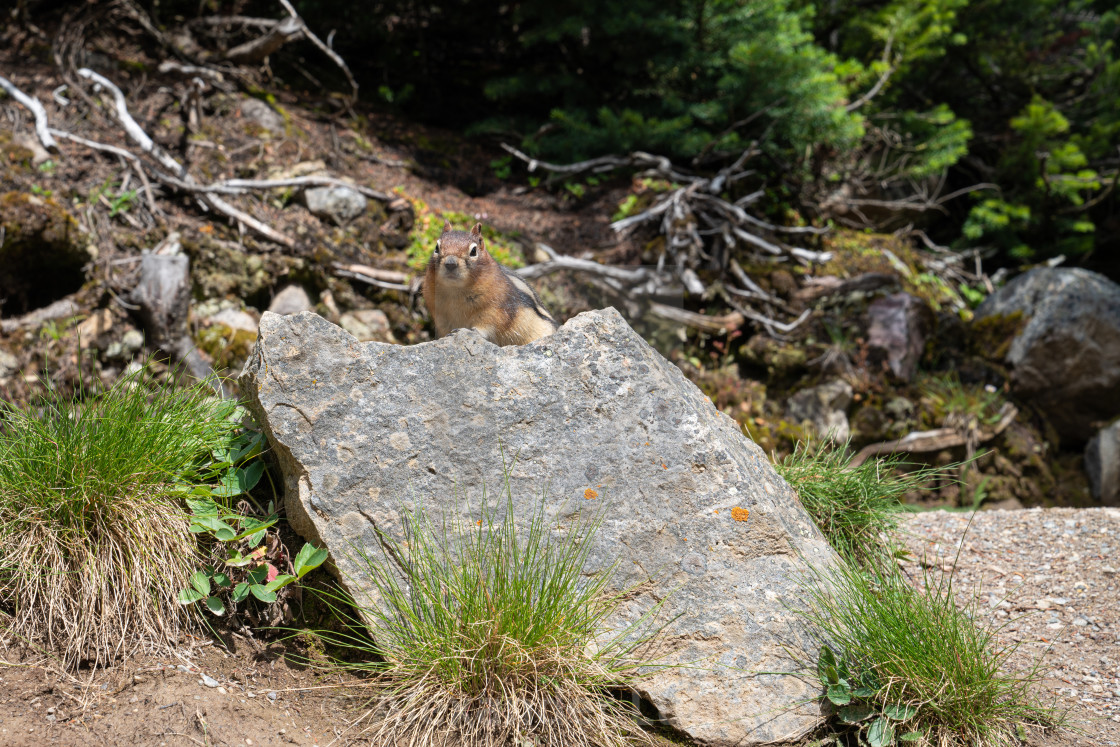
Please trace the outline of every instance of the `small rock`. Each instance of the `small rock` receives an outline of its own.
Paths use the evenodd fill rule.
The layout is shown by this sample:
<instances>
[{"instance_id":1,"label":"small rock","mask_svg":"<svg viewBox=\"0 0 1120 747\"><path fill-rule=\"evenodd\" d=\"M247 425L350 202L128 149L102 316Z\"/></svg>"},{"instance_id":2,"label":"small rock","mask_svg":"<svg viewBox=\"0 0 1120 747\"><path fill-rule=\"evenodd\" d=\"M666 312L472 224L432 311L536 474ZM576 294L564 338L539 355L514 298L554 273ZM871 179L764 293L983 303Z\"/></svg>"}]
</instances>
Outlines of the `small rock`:
<instances>
[{"instance_id":1,"label":"small rock","mask_svg":"<svg viewBox=\"0 0 1120 747\"><path fill-rule=\"evenodd\" d=\"M134 354L143 348L144 342L144 336L143 332L137 329L131 329L125 333L120 342L125 353L130 354Z\"/></svg>"},{"instance_id":2,"label":"small rock","mask_svg":"<svg viewBox=\"0 0 1120 747\"><path fill-rule=\"evenodd\" d=\"M19 368L19 361L16 356L4 350L0 350L0 377L4 377L18 372Z\"/></svg>"},{"instance_id":3,"label":"small rock","mask_svg":"<svg viewBox=\"0 0 1120 747\"><path fill-rule=\"evenodd\" d=\"M227 690L223 687L219 686L216 691L220 694L227 694Z\"/></svg>"},{"instance_id":4,"label":"small rock","mask_svg":"<svg viewBox=\"0 0 1120 747\"><path fill-rule=\"evenodd\" d=\"M87 345L101 336L110 332L113 326L113 317L110 309L105 308L96 311L76 327L77 336L83 345Z\"/></svg>"},{"instance_id":5,"label":"small rock","mask_svg":"<svg viewBox=\"0 0 1120 747\"><path fill-rule=\"evenodd\" d=\"M320 218L332 220L340 224L346 223L361 215L367 208L367 198L352 188L341 186L329 186L309 188L303 192L303 201L310 212Z\"/></svg>"},{"instance_id":6,"label":"small rock","mask_svg":"<svg viewBox=\"0 0 1120 747\"><path fill-rule=\"evenodd\" d=\"M250 691L250 692L245 693L248 698L253 698L257 697L255 693Z\"/></svg>"},{"instance_id":7,"label":"small rock","mask_svg":"<svg viewBox=\"0 0 1120 747\"><path fill-rule=\"evenodd\" d=\"M275 691L270 691L267 695L268 699L271 701L275 701L278 697L278 693Z\"/></svg>"},{"instance_id":8,"label":"small rock","mask_svg":"<svg viewBox=\"0 0 1120 747\"><path fill-rule=\"evenodd\" d=\"M1098 501L1113 502L1120 500L1120 419L1107 427L1101 429L1089 441L1086 447L1084 457L1085 470L1089 478L1092 496Z\"/></svg>"},{"instance_id":9,"label":"small rock","mask_svg":"<svg viewBox=\"0 0 1120 747\"><path fill-rule=\"evenodd\" d=\"M56 712L56 708L54 706L50 706L52 707L47 708L46 713L50 714L54 714Z\"/></svg>"},{"instance_id":10,"label":"small rock","mask_svg":"<svg viewBox=\"0 0 1120 747\"><path fill-rule=\"evenodd\" d=\"M287 286L277 293L267 310L281 315L286 315L313 310L313 305L307 293L301 286L293 284Z\"/></svg>"},{"instance_id":11,"label":"small rock","mask_svg":"<svg viewBox=\"0 0 1120 747\"><path fill-rule=\"evenodd\" d=\"M256 335L258 328L258 323L257 319L247 312L233 309L224 309L209 317L204 321L208 325L221 324L227 327L233 332L241 331L250 332Z\"/></svg>"},{"instance_id":12,"label":"small rock","mask_svg":"<svg viewBox=\"0 0 1120 747\"><path fill-rule=\"evenodd\" d=\"M243 117L247 120L274 134L282 134L285 129L285 121L283 117L272 109L266 102L256 98L246 98L241 102L240 111Z\"/></svg>"},{"instance_id":13,"label":"small rock","mask_svg":"<svg viewBox=\"0 0 1120 747\"><path fill-rule=\"evenodd\" d=\"M385 313L378 309L366 309L348 312L342 315L339 320L339 325L361 342L373 341L378 342L393 343L397 342L392 333L389 321Z\"/></svg>"},{"instance_id":14,"label":"small rock","mask_svg":"<svg viewBox=\"0 0 1120 747\"><path fill-rule=\"evenodd\" d=\"M868 346L870 350L872 364L885 359L894 377L907 382L912 378L923 351L927 334L932 325L932 314L928 306L919 299L906 293L898 293L875 300L868 308L869 327L868 332Z\"/></svg>"},{"instance_id":15,"label":"small rock","mask_svg":"<svg viewBox=\"0 0 1120 747\"><path fill-rule=\"evenodd\" d=\"M850 435L850 427L846 414L846 410L852 399L853 389L848 383L840 379L836 379L815 387L804 389L791 396L788 402L789 417L796 423L808 423L819 437L838 443L846 442Z\"/></svg>"},{"instance_id":16,"label":"small rock","mask_svg":"<svg viewBox=\"0 0 1120 747\"><path fill-rule=\"evenodd\" d=\"M215 679L205 674L201 674L201 682L206 686L212 688L216 688L220 686L220 683Z\"/></svg>"}]
</instances>

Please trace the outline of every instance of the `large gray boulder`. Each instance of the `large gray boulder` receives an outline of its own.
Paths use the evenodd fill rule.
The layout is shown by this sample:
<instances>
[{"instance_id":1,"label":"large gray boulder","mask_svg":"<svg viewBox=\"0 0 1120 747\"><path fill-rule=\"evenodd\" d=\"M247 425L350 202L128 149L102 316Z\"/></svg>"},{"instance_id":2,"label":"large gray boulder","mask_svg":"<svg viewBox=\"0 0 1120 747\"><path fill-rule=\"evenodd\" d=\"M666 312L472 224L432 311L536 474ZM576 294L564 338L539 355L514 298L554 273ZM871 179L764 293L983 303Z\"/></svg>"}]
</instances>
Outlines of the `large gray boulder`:
<instances>
[{"instance_id":1,"label":"large gray boulder","mask_svg":"<svg viewBox=\"0 0 1120 747\"><path fill-rule=\"evenodd\" d=\"M1038 268L1018 277L992 295L976 311L976 322L1001 316L1010 326L1020 324L1004 359L1011 368L1011 383L1016 395L1036 405L1046 416L1061 436L1082 443L1094 434L1100 425L1120 413L1120 286L1101 275L1084 269Z\"/></svg>"},{"instance_id":2,"label":"large gray boulder","mask_svg":"<svg viewBox=\"0 0 1120 747\"><path fill-rule=\"evenodd\" d=\"M284 473L288 518L301 535L330 549L341 579L351 592L363 597L350 555L355 545L377 553L373 524L400 535L398 507L416 499L436 515L477 513L484 482L496 506L503 457L518 456L510 478L515 510L521 520L532 514L547 486L546 508L560 519L588 508L588 500L607 501L607 513L590 555L590 572L620 561L614 583L622 588L654 578L654 586L634 599L627 612L633 615L667 594L666 619L680 615L666 630L667 662L685 666L660 671L645 683L643 693L670 723L704 745L753 745L800 736L821 719L814 678L779 673L799 670L785 647L804 650L815 661L815 646L789 609L800 598L797 582L808 566L830 564L835 556L787 484L773 470L760 448L675 368L639 337L613 309L579 315L551 336L529 345L499 348L468 329L436 341L408 347L357 341L342 329L313 314L263 315L257 347L240 378L241 387L268 435Z\"/></svg>"}]
</instances>

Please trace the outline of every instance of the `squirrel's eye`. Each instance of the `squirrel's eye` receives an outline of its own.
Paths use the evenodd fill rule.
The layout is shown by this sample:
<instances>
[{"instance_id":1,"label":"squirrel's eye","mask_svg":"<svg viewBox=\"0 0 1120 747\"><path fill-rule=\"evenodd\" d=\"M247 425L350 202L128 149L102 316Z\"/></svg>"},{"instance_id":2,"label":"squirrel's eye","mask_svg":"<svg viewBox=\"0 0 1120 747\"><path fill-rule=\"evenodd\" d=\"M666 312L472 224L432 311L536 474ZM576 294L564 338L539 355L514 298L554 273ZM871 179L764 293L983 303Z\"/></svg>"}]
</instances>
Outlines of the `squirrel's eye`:
<instances>
[{"instance_id":1,"label":"squirrel's eye","mask_svg":"<svg viewBox=\"0 0 1120 747\"><path fill-rule=\"evenodd\" d=\"M478 257L478 244L471 243L469 249L470 247L469 257Z\"/></svg>"},{"instance_id":2,"label":"squirrel's eye","mask_svg":"<svg viewBox=\"0 0 1120 747\"><path fill-rule=\"evenodd\" d=\"M433 253L437 254L440 252L441 244L440 240L435 241L435 252Z\"/></svg>"}]
</instances>

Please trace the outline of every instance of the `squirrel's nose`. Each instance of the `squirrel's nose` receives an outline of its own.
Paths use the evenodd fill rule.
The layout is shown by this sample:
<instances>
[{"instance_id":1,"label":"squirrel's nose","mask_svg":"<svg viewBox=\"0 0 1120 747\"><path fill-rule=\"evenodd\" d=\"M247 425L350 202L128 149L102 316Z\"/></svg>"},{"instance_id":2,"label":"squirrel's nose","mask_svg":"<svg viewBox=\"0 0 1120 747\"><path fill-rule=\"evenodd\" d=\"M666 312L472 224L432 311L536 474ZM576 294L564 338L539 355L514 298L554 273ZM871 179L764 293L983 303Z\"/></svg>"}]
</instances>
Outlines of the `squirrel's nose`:
<instances>
[{"instance_id":1,"label":"squirrel's nose","mask_svg":"<svg viewBox=\"0 0 1120 747\"><path fill-rule=\"evenodd\" d=\"M443 262L444 266L447 270L457 270L458 262L457 258L452 256L445 258Z\"/></svg>"}]
</instances>

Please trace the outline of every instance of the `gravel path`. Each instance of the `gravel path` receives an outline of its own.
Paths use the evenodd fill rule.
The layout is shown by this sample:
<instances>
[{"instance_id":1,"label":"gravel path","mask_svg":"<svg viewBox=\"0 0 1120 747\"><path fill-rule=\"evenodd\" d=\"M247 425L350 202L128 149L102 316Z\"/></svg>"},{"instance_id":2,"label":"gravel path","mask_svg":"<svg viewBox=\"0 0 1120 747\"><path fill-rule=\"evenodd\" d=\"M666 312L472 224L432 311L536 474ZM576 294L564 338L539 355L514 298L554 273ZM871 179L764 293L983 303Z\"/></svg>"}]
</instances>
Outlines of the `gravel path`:
<instances>
[{"instance_id":1,"label":"gravel path","mask_svg":"<svg viewBox=\"0 0 1120 747\"><path fill-rule=\"evenodd\" d=\"M919 564L951 571L956 558L955 590L962 604L979 593L979 609L986 619L1003 627L998 636L1004 644L1020 643L1012 662L1025 667L1043 655L1044 695L1054 697L1059 707L1068 711L1075 732L1031 741L1038 745L1092 745L1096 747L1120 745L1120 508L1098 509L1043 509L980 512L976 514L933 511L910 516L904 524L907 545L915 559L905 565L910 574L920 573Z\"/></svg>"}]
</instances>

